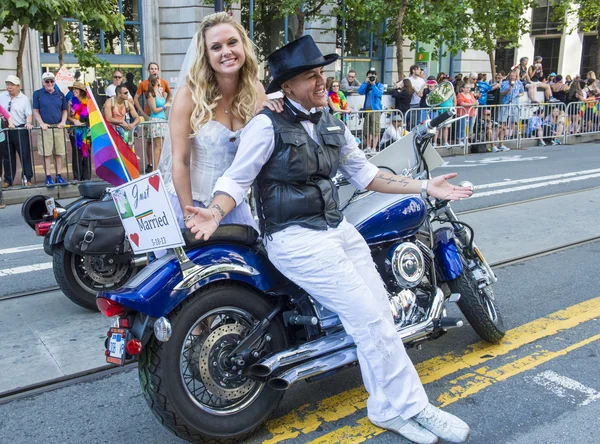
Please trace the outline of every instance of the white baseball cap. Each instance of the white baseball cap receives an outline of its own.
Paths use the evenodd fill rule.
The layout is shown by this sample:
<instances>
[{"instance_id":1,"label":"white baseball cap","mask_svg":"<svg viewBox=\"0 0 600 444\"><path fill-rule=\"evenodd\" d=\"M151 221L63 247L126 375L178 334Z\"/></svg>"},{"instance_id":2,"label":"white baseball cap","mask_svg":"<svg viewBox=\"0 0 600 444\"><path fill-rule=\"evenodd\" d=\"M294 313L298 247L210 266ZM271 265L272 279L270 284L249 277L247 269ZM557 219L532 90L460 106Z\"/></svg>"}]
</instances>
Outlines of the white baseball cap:
<instances>
[{"instance_id":1,"label":"white baseball cap","mask_svg":"<svg viewBox=\"0 0 600 444\"><path fill-rule=\"evenodd\" d=\"M42 81L44 81L48 79L50 79L54 80L55 78L54 74L53 73L48 71L49 72L44 72L42 76Z\"/></svg>"},{"instance_id":2,"label":"white baseball cap","mask_svg":"<svg viewBox=\"0 0 600 444\"><path fill-rule=\"evenodd\" d=\"M20 87L20 80L17 76L11 75L9 75L5 80L6 83L11 83L15 85L19 85Z\"/></svg>"}]
</instances>

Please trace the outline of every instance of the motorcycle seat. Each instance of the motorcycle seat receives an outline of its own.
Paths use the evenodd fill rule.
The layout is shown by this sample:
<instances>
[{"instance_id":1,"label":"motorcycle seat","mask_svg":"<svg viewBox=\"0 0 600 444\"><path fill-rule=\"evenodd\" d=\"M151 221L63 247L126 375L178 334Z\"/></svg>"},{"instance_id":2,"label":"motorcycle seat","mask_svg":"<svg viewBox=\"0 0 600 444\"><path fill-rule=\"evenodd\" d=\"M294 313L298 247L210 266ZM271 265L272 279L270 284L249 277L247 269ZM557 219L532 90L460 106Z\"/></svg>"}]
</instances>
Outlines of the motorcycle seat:
<instances>
[{"instance_id":1,"label":"motorcycle seat","mask_svg":"<svg viewBox=\"0 0 600 444\"><path fill-rule=\"evenodd\" d=\"M244 225L232 224L228 225L220 225L208 241L202 240L196 240L189 229L182 229L182 234L186 244L184 249L192 249L209 243L224 242L231 242L251 247L255 246L259 237L258 233L253 227Z\"/></svg>"},{"instance_id":2,"label":"motorcycle seat","mask_svg":"<svg viewBox=\"0 0 600 444\"><path fill-rule=\"evenodd\" d=\"M78 189L81 196L86 198L95 199L100 199L105 192L107 187L111 187L110 183L103 181L100 182L94 181L92 182L84 182L78 185Z\"/></svg>"}]
</instances>

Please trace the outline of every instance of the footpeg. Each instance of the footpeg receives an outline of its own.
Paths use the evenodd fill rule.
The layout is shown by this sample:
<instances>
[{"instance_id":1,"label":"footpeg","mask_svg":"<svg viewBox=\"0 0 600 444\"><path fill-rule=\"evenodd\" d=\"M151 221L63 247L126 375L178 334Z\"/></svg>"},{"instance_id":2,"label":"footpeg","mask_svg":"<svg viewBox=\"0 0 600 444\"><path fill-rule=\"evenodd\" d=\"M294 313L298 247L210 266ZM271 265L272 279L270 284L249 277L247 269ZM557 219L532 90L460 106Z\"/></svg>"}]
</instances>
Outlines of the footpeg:
<instances>
[{"instance_id":1,"label":"footpeg","mask_svg":"<svg viewBox=\"0 0 600 444\"><path fill-rule=\"evenodd\" d=\"M444 329L448 329L462 327L464 324L463 320L459 318L446 317L439 320L439 326Z\"/></svg>"}]
</instances>

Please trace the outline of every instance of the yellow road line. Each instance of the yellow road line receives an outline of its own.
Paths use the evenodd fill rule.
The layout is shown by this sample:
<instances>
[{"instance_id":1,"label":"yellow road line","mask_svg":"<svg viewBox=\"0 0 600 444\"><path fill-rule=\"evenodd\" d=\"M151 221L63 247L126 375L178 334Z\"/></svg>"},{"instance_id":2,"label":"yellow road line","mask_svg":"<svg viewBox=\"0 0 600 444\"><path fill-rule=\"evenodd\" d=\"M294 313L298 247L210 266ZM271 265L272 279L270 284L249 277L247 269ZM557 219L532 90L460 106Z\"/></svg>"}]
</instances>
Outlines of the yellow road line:
<instances>
[{"instance_id":1,"label":"yellow road line","mask_svg":"<svg viewBox=\"0 0 600 444\"><path fill-rule=\"evenodd\" d=\"M423 384L430 383L461 370L477 366L498 356L504 355L534 341L553 335L563 330L572 328L582 323L600 316L600 296L572 306L508 331L502 343L494 346L481 342L467 348L462 354L450 353L415 364ZM315 409L305 405L281 417L267 422L266 427L273 436L263 444L273 444L315 431L324 422L332 422L348 416L366 407L367 392L360 386L319 401Z\"/></svg>"},{"instance_id":2,"label":"yellow road line","mask_svg":"<svg viewBox=\"0 0 600 444\"><path fill-rule=\"evenodd\" d=\"M503 381L558 357L563 356L570 352L600 339L599 334L558 351L538 351L530 355L495 369L489 370L484 366L471 373L464 375L450 382L452 384L459 384L452 387L450 391L443 394L437 399L443 407L474 394L498 382ZM358 420L356 426L344 426L309 442L311 444L361 443L386 431L375 426L365 417Z\"/></svg>"}]
</instances>

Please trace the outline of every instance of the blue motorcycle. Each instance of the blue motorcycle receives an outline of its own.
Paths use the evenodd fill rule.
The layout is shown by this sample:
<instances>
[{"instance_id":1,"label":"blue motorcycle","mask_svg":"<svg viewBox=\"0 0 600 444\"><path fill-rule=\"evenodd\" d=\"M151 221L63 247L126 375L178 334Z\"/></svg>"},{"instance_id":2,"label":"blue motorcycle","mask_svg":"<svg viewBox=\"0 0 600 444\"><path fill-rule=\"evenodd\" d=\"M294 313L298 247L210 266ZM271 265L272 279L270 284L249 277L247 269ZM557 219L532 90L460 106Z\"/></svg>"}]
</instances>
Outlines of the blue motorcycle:
<instances>
[{"instance_id":1,"label":"blue motorcycle","mask_svg":"<svg viewBox=\"0 0 600 444\"><path fill-rule=\"evenodd\" d=\"M137 356L140 382L145 399L158 420L178 437L194 442L231 442L247 438L271 416L288 388L301 380L314 381L357 363L356 347L341 325L339 318L286 278L271 264L256 232L247 226L225 225L218 228L209 241L196 241L189 231L185 231L186 248L178 248L147 266L120 290L100 293L97 299L99 310L115 319L106 341L107 362L120 365ZM447 317L446 307L455 302L477 333L488 342L499 343L505 332L492 287L496 277L475 244L472 228L458 220L448 201L357 191L340 179L339 189L345 216L366 239L389 294L389 303L398 333L408 347L439 337L451 329L462 325L462 319ZM436 153L430 147L432 137L441 125L450 123L455 111L451 109L432 121L426 121L409 134L370 160L376 165L417 177L426 177L436 161Z\"/></svg>"}]
</instances>

